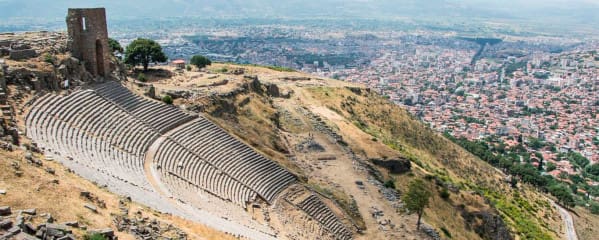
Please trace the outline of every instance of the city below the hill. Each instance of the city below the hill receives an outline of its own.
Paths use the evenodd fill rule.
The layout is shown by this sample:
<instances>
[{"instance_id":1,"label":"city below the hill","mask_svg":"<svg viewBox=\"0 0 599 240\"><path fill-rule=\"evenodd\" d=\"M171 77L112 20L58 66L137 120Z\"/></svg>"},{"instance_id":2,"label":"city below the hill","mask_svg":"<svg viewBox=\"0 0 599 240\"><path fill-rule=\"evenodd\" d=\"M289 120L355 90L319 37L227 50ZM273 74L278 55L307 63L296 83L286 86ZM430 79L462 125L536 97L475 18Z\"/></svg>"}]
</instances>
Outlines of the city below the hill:
<instances>
[{"instance_id":1,"label":"city below the hill","mask_svg":"<svg viewBox=\"0 0 599 240\"><path fill-rule=\"evenodd\" d=\"M403 107L438 131L456 137L494 146L493 153L538 169L543 175L547 174L579 187L574 190L585 196L593 186L599 186L599 179L585 173L585 168L599 161L599 93L599 55L597 51L599 43L596 39L553 36L544 34L522 33L518 35L503 35L493 38L463 37L458 30L433 30L401 31L401 27L366 21L346 23L339 21L320 22L310 21L292 21L284 25L261 21L190 24L181 19L167 22L157 22L143 31L129 25L124 32L117 26L113 36L125 45L139 36L155 39L161 43L170 59L186 59L195 54L202 54L215 61L276 66L362 84L376 90ZM567 176L590 176L585 181Z\"/></svg>"}]
</instances>

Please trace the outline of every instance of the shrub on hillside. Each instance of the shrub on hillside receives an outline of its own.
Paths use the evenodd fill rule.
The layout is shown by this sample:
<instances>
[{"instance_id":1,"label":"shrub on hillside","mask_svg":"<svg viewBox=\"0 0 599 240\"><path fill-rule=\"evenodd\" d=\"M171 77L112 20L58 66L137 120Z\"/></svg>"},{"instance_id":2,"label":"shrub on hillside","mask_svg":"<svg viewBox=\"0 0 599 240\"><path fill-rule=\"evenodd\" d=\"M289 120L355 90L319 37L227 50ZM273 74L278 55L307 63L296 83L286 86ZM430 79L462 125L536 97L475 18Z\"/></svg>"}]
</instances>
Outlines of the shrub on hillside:
<instances>
[{"instance_id":1,"label":"shrub on hillside","mask_svg":"<svg viewBox=\"0 0 599 240\"><path fill-rule=\"evenodd\" d=\"M439 194L441 198L445 200L449 199L450 195L450 193L447 188L442 188L442 189Z\"/></svg>"},{"instance_id":2,"label":"shrub on hillside","mask_svg":"<svg viewBox=\"0 0 599 240\"><path fill-rule=\"evenodd\" d=\"M146 82L147 80L146 76L142 73L139 73L137 77L138 80L142 82Z\"/></svg>"},{"instance_id":3,"label":"shrub on hillside","mask_svg":"<svg viewBox=\"0 0 599 240\"><path fill-rule=\"evenodd\" d=\"M388 180L384 183L384 187L389 188L395 189L395 184L393 180Z\"/></svg>"},{"instance_id":4,"label":"shrub on hillside","mask_svg":"<svg viewBox=\"0 0 599 240\"><path fill-rule=\"evenodd\" d=\"M162 97L162 101L167 104L172 104L173 102L173 100L171 96L170 95L166 95Z\"/></svg>"},{"instance_id":5,"label":"shrub on hillside","mask_svg":"<svg viewBox=\"0 0 599 240\"><path fill-rule=\"evenodd\" d=\"M211 61L206 57L201 55L195 55L191 58L190 62L193 66L194 65L200 69L205 67L206 66L211 65Z\"/></svg>"},{"instance_id":6,"label":"shrub on hillside","mask_svg":"<svg viewBox=\"0 0 599 240\"><path fill-rule=\"evenodd\" d=\"M87 233L89 234L84 235L83 238L85 240L107 240L107 238L100 234L99 233L91 234Z\"/></svg>"},{"instance_id":7,"label":"shrub on hillside","mask_svg":"<svg viewBox=\"0 0 599 240\"><path fill-rule=\"evenodd\" d=\"M55 63L55 59L53 55L49 53L46 53L44 56L44 62L51 64L54 64Z\"/></svg>"}]
</instances>

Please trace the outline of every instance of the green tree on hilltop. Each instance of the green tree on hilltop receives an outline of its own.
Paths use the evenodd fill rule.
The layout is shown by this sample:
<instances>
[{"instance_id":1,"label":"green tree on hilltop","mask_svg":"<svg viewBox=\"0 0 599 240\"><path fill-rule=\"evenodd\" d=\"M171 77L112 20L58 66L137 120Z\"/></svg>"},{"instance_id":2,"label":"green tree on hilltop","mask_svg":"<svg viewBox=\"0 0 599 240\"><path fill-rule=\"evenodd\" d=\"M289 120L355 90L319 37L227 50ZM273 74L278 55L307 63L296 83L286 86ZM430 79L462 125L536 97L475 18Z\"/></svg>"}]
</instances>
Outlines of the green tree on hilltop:
<instances>
[{"instance_id":1,"label":"green tree on hilltop","mask_svg":"<svg viewBox=\"0 0 599 240\"><path fill-rule=\"evenodd\" d=\"M422 215L423 215L425 207L429 204L429 198L433 195L426 187L424 182L420 179L416 179L411 181L408 188L408 192L404 196L404 201L408 210L417 213L418 217L417 226L418 231L419 229Z\"/></svg>"},{"instance_id":2,"label":"green tree on hilltop","mask_svg":"<svg viewBox=\"0 0 599 240\"><path fill-rule=\"evenodd\" d=\"M108 38L108 44L112 53L116 53L114 52L121 53L121 55L124 51L123 47L121 46L119 42L112 38Z\"/></svg>"},{"instance_id":3,"label":"green tree on hilltop","mask_svg":"<svg viewBox=\"0 0 599 240\"><path fill-rule=\"evenodd\" d=\"M133 65L142 65L145 72L147 71L149 63L162 62L167 61L167 58L163 51L161 46L156 42L152 40L148 39L138 38L128 45L125 52L125 63Z\"/></svg>"},{"instance_id":4,"label":"green tree on hilltop","mask_svg":"<svg viewBox=\"0 0 599 240\"><path fill-rule=\"evenodd\" d=\"M205 67L206 66L211 65L211 61L206 57L201 55L195 55L191 58L190 62L193 66L194 65L200 69Z\"/></svg>"}]
</instances>

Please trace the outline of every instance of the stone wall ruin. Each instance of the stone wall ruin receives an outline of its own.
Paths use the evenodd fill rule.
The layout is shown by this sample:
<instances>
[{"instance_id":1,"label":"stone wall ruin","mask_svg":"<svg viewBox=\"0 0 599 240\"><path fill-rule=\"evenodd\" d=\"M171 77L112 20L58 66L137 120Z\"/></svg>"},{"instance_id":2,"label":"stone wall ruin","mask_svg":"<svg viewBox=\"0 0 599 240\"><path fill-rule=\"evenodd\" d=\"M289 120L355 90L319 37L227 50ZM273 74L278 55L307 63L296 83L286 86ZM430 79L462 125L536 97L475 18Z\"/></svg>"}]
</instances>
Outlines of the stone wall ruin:
<instances>
[{"instance_id":1,"label":"stone wall ruin","mask_svg":"<svg viewBox=\"0 0 599 240\"><path fill-rule=\"evenodd\" d=\"M77 58L85 63L86 69L95 76L106 77L110 75L110 52L108 42L108 37L105 8L83 8L81 9L68 9L68 14L66 20L68 31L68 36L67 47L72 53L73 57Z\"/></svg>"}]
</instances>

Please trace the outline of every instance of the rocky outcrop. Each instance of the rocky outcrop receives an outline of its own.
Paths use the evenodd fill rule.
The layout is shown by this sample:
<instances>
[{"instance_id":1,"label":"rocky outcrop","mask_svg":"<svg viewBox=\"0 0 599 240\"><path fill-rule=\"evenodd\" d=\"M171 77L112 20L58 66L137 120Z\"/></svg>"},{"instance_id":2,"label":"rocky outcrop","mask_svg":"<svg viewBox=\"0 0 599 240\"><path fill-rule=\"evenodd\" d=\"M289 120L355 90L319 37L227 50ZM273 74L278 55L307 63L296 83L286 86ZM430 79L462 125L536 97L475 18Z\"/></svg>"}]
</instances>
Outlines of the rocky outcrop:
<instances>
[{"instance_id":1,"label":"rocky outcrop","mask_svg":"<svg viewBox=\"0 0 599 240\"><path fill-rule=\"evenodd\" d=\"M226 114L232 115L236 115L237 114L237 110L236 106L232 100L224 99L220 98L222 99L219 99L215 100L214 105L216 108L210 112L211 115L216 117L220 117Z\"/></svg>"},{"instance_id":2,"label":"rocky outcrop","mask_svg":"<svg viewBox=\"0 0 599 240\"><path fill-rule=\"evenodd\" d=\"M78 83L82 84L86 82L90 82L94 79L92 75L86 70L84 65L77 59L72 57L70 57L62 60L56 69L57 71L57 75L58 79L62 81L69 80L74 83Z\"/></svg>"},{"instance_id":3,"label":"rocky outcrop","mask_svg":"<svg viewBox=\"0 0 599 240\"><path fill-rule=\"evenodd\" d=\"M462 208L462 216L465 220L468 226L474 230L480 237L484 239L503 240L511 240L513 239L508 228L503 220L499 215L489 212L482 211L476 212L469 212Z\"/></svg>"},{"instance_id":4,"label":"rocky outcrop","mask_svg":"<svg viewBox=\"0 0 599 240\"><path fill-rule=\"evenodd\" d=\"M6 79L7 83L12 84L23 86L27 86L29 89L38 90L47 89L54 90L58 90L60 85L56 76L55 72L51 71L47 71L40 69L28 67L18 66L8 66L6 73Z\"/></svg>"},{"instance_id":5,"label":"rocky outcrop","mask_svg":"<svg viewBox=\"0 0 599 240\"><path fill-rule=\"evenodd\" d=\"M93 76L87 71L82 63L78 59L71 57L67 57L52 65L48 68L42 68L34 64L25 65L9 66L6 70L6 79L8 83L23 86L27 86L31 89L36 90L58 90L63 88L83 85L94 80Z\"/></svg>"},{"instance_id":6,"label":"rocky outcrop","mask_svg":"<svg viewBox=\"0 0 599 240\"><path fill-rule=\"evenodd\" d=\"M273 83L264 83L259 80L257 76L251 76L248 75L244 76L244 79L249 81L248 82L244 87L246 89L257 93L261 95L265 94L271 97L280 98L289 98L291 94L291 92L282 92L278 86L279 85L277 85Z\"/></svg>"},{"instance_id":7,"label":"rocky outcrop","mask_svg":"<svg viewBox=\"0 0 599 240\"><path fill-rule=\"evenodd\" d=\"M0 34L0 56L8 56L13 60L19 61L6 63L5 78L8 83L22 86L26 86L33 90L48 90L55 91L76 86L81 86L96 80L111 79L125 79L126 74L123 66L119 64L117 59L113 57L107 63L112 71L106 78L96 78L87 70L83 61L72 56L66 46L66 37L64 33L42 32L35 33L9 34Z\"/></svg>"},{"instance_id":8,"label":"rocky outcrop","mask_svg":"<svg viewBox=\"0 0 599 240\"><path fill-rule=\"evenodd\" d=\"M376 165L384 168L388 170L390 173L395 174L399 174L407 172L411 170L411 163L409 160L405 159L394 159L388 160L372 159L371 161Z\"/></svg>"}]
</instances>

